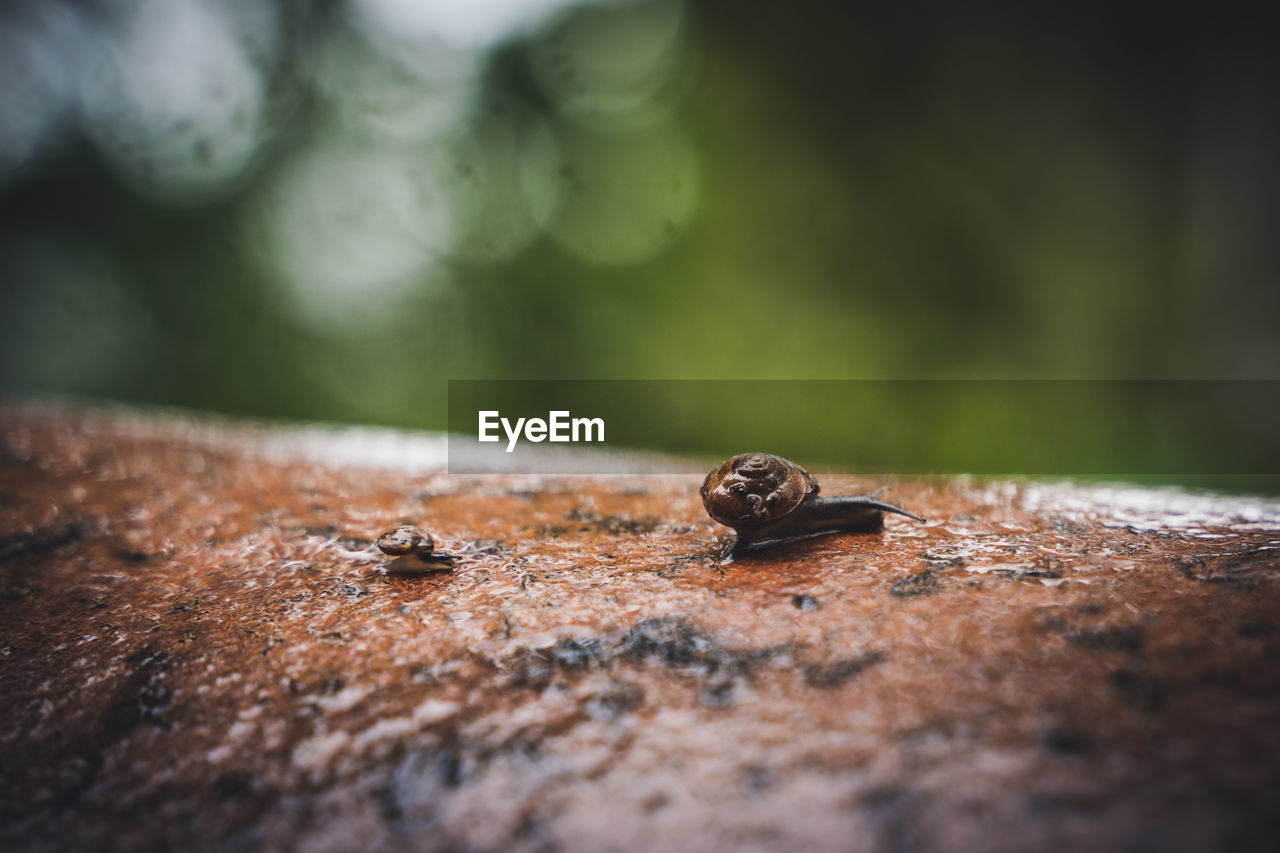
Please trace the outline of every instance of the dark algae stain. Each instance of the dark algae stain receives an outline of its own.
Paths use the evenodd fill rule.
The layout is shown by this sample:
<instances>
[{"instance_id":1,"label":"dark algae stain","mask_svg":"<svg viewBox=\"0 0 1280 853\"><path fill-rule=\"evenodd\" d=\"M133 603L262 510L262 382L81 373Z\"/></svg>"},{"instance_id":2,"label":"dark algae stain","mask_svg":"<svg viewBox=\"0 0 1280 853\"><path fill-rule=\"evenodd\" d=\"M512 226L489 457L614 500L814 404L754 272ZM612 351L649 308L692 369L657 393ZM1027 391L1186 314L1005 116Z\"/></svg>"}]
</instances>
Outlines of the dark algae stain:
<instances>
[{"instance_id":1,"label":"dark algae stain","mask_svg":"<svg viewBox=\"0 0 1280 853\"><path fill-rule=\"evenodd\" d=\"M812 687L827 689L839 687L858 676L867 669L883 662L889 657L885 652L873 651L859 656L829 663L807 665L802 672L805 684Z\"/></svg>"},{"instance_id":2,"label":"dark algae stain","mask_svg":"<svg viewBox=\"0 0 1280 853\"><path fill-rule=\"evenodd\" d=\"M902 578L895 582L890 591L893 596L903 598L910 598L934 593L940 590L941 586L938 572L930 569Z\"/></svg>"},{"instance_id":3,"label":"dark algae stain","mask_svg":"<svg viewBox=\"0 0 1280 853\"><path fill-rule=\"evenodd\" d=\"M1137 625L1119 625L1066 632L1066 638L1079 646L1099 651L1118 651L1136 654L1142 651L1145 637L1143 629Z\"/></svg>"},{"instance_id":4,"label":"dark algae stain","mask_svg":"<svg viewBox=\"0 0 1280 853\"><path fill-rule=\"evenodd\" d=\"M30 532L15 533L0 538L0 564L24 558L38 557L74 543L86 533L88 525L78 522L42 526Z\"/></svg>"}]
</instances>

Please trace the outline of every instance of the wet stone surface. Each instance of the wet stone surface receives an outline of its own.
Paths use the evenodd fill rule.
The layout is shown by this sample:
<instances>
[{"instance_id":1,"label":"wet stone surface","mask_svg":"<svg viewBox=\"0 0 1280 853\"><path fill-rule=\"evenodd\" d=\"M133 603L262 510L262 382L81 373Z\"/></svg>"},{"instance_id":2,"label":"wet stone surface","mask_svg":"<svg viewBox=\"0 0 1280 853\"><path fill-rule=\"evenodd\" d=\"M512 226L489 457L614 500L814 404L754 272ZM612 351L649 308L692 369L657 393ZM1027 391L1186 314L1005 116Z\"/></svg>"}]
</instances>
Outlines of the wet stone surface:
<instances>
[{"instance_id":1,"label":"wet stone surface","mask_svg":"<svg viewBox=\"0 0 1280 853\"><path fill-rule=\"evenodd\" d=\"M269 430L127 414L9 406L0 416L0 843L7 851L74 848L515 850L656 849L1247 849L1271 843L1280 778L1280 502L1118 487L821 477L832 494L891 486L887 497L930 519L925 525L891 517L884 532L814 539L720 564L728 532L707 520L696 493L701 476L649 478L446 477L438 439ZM454 573L386 574L372 540L396 524L418 524L459 560Z\"/></svg>"}]
</instances>

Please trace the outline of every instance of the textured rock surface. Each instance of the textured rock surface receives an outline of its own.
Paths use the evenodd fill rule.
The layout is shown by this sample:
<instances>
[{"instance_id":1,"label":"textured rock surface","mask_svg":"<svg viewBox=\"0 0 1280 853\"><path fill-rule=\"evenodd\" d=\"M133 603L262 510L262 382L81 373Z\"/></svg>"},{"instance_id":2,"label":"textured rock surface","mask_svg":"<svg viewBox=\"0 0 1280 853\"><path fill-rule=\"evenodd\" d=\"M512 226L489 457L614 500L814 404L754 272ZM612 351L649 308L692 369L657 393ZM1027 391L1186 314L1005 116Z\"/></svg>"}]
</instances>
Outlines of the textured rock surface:
<instances>
[{"instance_id":1,"label":"textured rock surface","mask_svg":"<svg viewBox=\"0 0 1280 853\"><path fill-rule=\"evenodd\" d=\"M894 482L889 496L931 521L890 520L883 534L826 537L721 566L716 559L727 532L707 520L695 495L700 476L572 479L444 476L441 441L382 433L270 430L154 416L13 406L0 411L0 741L0 847L13 850L167 846L188 849L923 849L1203 849L1264 845L1280 827L1268 808L1280 799L1280 505L1275 501L1139 489L930 480ZM388 577L368 547L381 530L403 520L424 525L464 558L453 575ZM823 477L827 493L882 484Z\"/></svg>"}]
</instances>

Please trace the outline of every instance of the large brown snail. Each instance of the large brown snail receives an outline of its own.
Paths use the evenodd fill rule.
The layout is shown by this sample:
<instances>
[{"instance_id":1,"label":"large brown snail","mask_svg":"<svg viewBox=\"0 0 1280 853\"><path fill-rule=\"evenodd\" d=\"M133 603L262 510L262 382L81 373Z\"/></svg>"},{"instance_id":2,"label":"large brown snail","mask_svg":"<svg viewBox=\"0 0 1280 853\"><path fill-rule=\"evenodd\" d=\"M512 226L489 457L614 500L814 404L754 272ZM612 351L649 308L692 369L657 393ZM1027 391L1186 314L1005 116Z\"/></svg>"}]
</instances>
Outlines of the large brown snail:
<instances>
[{"instance_id":1,"label":"large brown snail","mask_svg":"<svg viewBox=\"0 0 1280 853\"><path fill-rule=\"evenodd\" d=\"M781 457L762 453L748 453L733 457L709 473L703 482L700 492L706 511L716 521L734 529L738 535L734 550L738 551L761 546L777 540L842 531L874 531L883 528L885 511L921 521L925 520L896 506L877 500L877 494L819 497L819 484L806 470Z\"/></svg>"}]
</instances>

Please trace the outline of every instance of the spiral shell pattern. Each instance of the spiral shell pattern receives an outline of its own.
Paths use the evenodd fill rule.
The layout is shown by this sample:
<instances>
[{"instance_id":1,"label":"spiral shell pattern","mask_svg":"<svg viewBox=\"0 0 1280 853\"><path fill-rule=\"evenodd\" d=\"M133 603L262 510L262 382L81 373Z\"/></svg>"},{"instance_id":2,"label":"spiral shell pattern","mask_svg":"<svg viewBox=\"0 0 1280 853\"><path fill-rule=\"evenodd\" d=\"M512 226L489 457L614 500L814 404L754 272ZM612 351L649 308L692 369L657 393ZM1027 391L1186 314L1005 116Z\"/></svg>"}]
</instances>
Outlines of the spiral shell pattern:
<instances>
[{"instance_id":1,"label":"spiral shell pattern","mask_svg":"<svg viewBox=\"0 0 1280 853\"><path fill-rule=\"evenodd\" d=\"M808 472L788 460L771 454L749 453L733 457L709 473L703 482L700 492L706 511L717 522L734 528L755 527L778 520L794 510L810 495L819 492L819 486Z\"/></svg>"}]
</instances>

